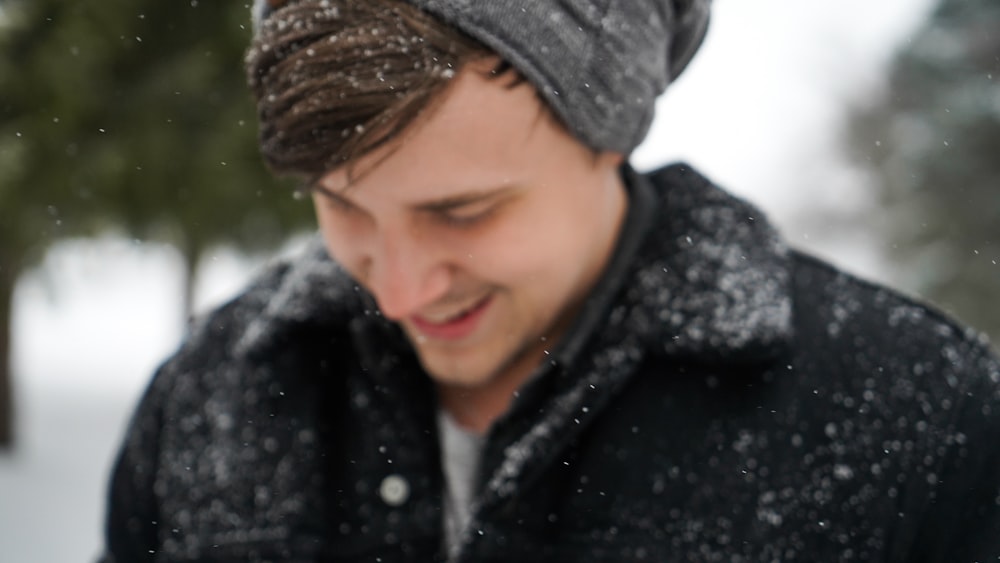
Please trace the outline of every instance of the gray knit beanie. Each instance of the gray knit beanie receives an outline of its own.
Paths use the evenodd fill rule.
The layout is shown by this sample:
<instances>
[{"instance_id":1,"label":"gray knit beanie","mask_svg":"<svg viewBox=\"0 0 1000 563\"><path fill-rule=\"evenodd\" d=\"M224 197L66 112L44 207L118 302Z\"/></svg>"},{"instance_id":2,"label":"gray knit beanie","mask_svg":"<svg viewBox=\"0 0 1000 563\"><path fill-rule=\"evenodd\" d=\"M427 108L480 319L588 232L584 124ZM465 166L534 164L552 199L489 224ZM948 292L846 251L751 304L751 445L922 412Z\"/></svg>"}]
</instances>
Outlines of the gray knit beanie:
<instances>
[{"instance_id":1,"label":"gray knit beanie","mask_svg":"<svg viewBox=\"0 0 1000 563\"><path fill-rule=\"evenodd\" d=\"M656 98L682 71L700 46L707 28L710 0L406 0L412 4L438 17L483 43L509 62L534 85L550 106L580 140L594 149L615 151L627 155L644 139L652 120ZM255 0L253 11L256 26L271 13L271 4L283 4L280 0Z\"/></svg>"}]
</instances>

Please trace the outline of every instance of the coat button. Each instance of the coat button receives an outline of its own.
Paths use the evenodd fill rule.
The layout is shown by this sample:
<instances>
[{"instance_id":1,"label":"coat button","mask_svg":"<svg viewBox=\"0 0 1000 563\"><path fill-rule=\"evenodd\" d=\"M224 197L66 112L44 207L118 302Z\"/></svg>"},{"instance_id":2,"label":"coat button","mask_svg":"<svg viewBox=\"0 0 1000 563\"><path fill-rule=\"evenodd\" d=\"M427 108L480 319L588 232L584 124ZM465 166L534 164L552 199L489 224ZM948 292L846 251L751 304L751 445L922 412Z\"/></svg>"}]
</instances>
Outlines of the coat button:
<instances>
[{"instance_id":1,"label":"coat button","mask_svg":"<svg viewBox=\"0 0 1000 563\"><path fill-rule=\"evenodd\" d=\"M410 493L410 488L409 484L405 478L396 474L392 474L383 479L379 488L379 495L385 503L391 506L400 506L407 501Z\"/></svg>"}]
</instances>

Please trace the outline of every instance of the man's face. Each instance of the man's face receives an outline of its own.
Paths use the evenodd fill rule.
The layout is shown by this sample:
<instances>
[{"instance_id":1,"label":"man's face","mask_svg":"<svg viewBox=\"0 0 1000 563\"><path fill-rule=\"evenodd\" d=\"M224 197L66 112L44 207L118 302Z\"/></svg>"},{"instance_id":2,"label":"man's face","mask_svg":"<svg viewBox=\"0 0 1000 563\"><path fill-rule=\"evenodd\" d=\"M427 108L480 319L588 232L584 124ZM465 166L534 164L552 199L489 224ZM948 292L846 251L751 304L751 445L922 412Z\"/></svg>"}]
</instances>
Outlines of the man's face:
<instances>
[{"instance_id":1,"label":"man's face","mask_svg":"<svg viewBox=\"0 0 1000 563\"><path fill-rule=\"evenodd\" d=\"M351 183L346 169L336 169L320 179L313 196L319 224L331 256L374 296L383 315L400 324L413 345L425 370L441 385L480 390L515 377L520 385L563 333L609 258L624 214L626 196L617 170L622 158L614 153L595 154L560 127L527 83L510 89L508 77L489 79L484 71L492 66L476 64L460 72L438 102L396 142L354 162Z\"/></svg>"}]
</instances>

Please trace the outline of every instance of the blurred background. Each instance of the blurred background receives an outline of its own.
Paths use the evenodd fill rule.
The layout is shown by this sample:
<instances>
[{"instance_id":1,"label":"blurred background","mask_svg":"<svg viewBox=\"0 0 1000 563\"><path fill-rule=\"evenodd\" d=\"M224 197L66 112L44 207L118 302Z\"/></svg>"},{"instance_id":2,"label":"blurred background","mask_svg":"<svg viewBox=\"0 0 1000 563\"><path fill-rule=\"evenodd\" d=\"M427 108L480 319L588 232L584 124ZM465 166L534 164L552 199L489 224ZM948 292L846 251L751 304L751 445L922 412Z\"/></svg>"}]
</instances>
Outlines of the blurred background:
<instances>
[{"instance_id":1,"label":"blurred background","mask_svg":"<svg viewBox=\"0 0 1000 563\"><path fill-rule=\"evenodd\" d=\"M98 553L107 473L132 407L156 365L179 343L187 317L231 297L269 258L294 251L314 228L308 202L293 199L290 188L270 178L256 154L253 111L242 73L242 56L250 34L248 8L243 2L124 0L0 0L0 560L10 563L92 561ZM966 322L1000 339L1000 28L1000 4L994 0L716 0L709 37L693 64L660 101L653 129L632 160L642 170L679 159L688 161L721 184L761 206L795 246L817 253L851 272L929 300Z\"/></svg>"}]
</instances>

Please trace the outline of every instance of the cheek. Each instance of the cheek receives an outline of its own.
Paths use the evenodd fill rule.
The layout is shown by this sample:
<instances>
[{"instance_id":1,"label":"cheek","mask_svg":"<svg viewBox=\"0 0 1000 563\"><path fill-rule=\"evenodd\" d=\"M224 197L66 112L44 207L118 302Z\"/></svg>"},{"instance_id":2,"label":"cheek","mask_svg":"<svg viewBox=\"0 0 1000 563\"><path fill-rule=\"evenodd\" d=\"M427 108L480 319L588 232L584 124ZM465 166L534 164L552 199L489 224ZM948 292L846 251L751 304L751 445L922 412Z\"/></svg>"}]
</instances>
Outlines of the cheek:
<instances>
[{"instance_id":1,"label":"cheek","mask_svg":"<svg viewBox=\"0 0 1000 563\"><path fill-rule=\"evenodd\" d=\"M572 261L572 256L578 252L572 246L573 240L566 228L566 218L555 216L550 212L544 213L525 213L507 219L485 233L474 238L459 251L469 272L478 277L509 287L550 283L565 266L566 259Z\"/></svg>"},{"instance_id":2,"label":"cheek","mask_svg":"<svg viewBox=\"0 0 1000 563\"><path fill-rule=\"evenodd\" d=\"M346 269L356 278L358 264L360 260L355 250L359 245L351 243L352 237L356 237L357 233L351 233L344 223L333 219L330 215L317 208L316 214L318 226L327 251L331 258Z\"/></svg>"},{"instance_id":3,"label":"cheek","mask_svg":"<svg viewBox=\"0 0 1000 563\"><path fill-rule=\"evenodd\" d=\"M337 258L337 241L342 238L336 233L335 224L330 220L329 216L317 207L315 213L319 230L328 251L332 257Z\"/></svg>"}]
</instances>

